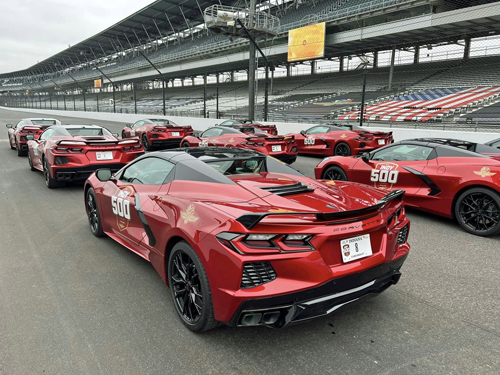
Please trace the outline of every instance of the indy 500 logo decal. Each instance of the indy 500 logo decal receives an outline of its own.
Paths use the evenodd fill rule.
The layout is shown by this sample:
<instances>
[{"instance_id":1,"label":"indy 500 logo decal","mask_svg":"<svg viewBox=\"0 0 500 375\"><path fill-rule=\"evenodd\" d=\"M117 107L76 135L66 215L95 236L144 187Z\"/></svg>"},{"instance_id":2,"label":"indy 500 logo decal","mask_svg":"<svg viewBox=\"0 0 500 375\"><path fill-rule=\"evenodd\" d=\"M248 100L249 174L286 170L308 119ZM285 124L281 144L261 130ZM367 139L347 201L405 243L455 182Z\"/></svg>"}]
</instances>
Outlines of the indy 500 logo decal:
<instances>
[{"instance_id":1,"label":"indy 500 logo decal","mask_svg":"<svg viewBox=\"0 0 500 375\"><path fill-rule=\"evenodd\" d=\"M135 193L134 189L130 186L126 186L119 189L116 196L111 196L112 210L114 215L115 213L117 220L117 225L119 230L122 231L128 228L131 217L130 212L130 202L129 197L134 195Z\"/></svg>"},{"instance_id":2,"label":"indy 500 logo decal","mask_svg":"<svg viewBox=\"0 0 500 375\"><path fill-rule=\"evenodd\" d=\"M393 188L393 185L397 183L399 173L397 170L399 166L394 163L380 163L376 164L375 168L371 170L370 181L374 182L374 187L385 190L389 190Z\"/></svg>"}]
</instances>

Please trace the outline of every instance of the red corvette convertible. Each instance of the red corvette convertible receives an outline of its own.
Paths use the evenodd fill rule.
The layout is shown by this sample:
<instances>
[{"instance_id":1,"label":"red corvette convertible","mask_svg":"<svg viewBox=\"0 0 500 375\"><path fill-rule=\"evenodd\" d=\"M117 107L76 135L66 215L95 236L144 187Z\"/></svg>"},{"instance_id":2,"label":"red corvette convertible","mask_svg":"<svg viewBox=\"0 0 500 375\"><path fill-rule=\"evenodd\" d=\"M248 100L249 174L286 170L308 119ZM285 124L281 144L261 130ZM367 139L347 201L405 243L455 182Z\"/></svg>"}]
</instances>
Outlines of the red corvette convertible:
<instances>
[{"instance_id":1,"label":"red corvette convertible","mask_svg":"<svg viewBox=\"0 0 500 375\"><path fill-rule=\"evenodd\" d=\"M314 154L328 156L338 155L343 156L356 155L363 152L368 151L385 146L394 142L392 132L385 133L383 132L371 132L355 126L335 125L326 124L315 126L298 134L289 134L295 137L297 144L299 153Z\"/></svg>"},{"instance_id":2,"label":"red corvette convertible","mask_svg":"<svg viewBox=\"0 0 500 375\"><path fill-rule=\"evenodd\" d=\"M293 136L279 136L257 133L253 133L257 130L250 126L244 126L238 125L237 128L217 126L207 129L197 137L193 136L189 136L183 139L181 143L181 147L209 147L213 146L218 147L230 147L245 148L260 152L278 159L288 164L295 162L297 157L297 148Z\"/></svg>"},{"instance_id":3,"label":"red corvette convertible","mask_svg":"<svg viewBox=\"0 0 500 375\"><path fill-rule=\"evenodd\" d=\"M270 134L273 135L278 135L278 133L276 125L265 125L254 121L246 120L238 120L230 119L232 120L227 120L217 125L218 126L232 127L239 126L251 126L257 129L257 131Z\"/></svg>"},{"instance_id":4,"label":"red corvette convertible","mask_svg":"<svg viewBox=\"0 0 500 375\"><path fill-rule=\"evenodd\" d=\"M27 135L33 135L35 140L47 127L54 125L61 125L60 121L55 119L27 118L20 121L14 126L11 124L7 124L9 144L11 148L17 150L18 156L25 156L27 153Z\"/></svg>"},{"instance_id":5,"label":"red corvette convertible","mask_svg":"<svg viewBox=\"0 0 500 375\"><path fill-rule=\"evenodd\" d=\"M333 157L324 159L315 169L315 177L319 179L346 180L363 183L384 190L401 189L407 191L404 200L406 205L439 215L456 219L463 229L470 233L483 236L493 235L500 232L500 162L491 157L496 149L483 145L476 151L469 150L463 144L453 140L446 142L441 139L419 139L399 142L365 154L361 157ZM479 152L487 153L489 157Z\"/></svg>"},{"instance_id":6,"label":"red corvette convertible","mask_svg":"<svg viewBox=\"0 0 500 375\"><path fill-rule=\"evenodd\" d=\"M97 168L109 168L116 171L145 152L138 139L122 140L117 138L105 128L92 125L60 125L47 128L36 141L32 135L28 135L28 161L32 171L38 170L44 173L46 185L50 188L62 186L66 181L85 181Z\"/></svg>"},{"instance_id":7,"label":"red corvette convertible","mask_svg":"<svg viewBox=\"0 0 500 375\"><path fill-rule=\"evenodd\" d=\"M193 130L191 126L181 126L174 123L173 121L165 119L146 119L135 122L133 125L129 124L122 130L122 138L139 137L145 151L156 149L160 149L178 147L182 139L187 136L193 134Z\"/></svg>"},{"instance_id":8,"label":"red corvette convertible","mask_svg":"<svg viewBox=\"0 0 500 375\"><path fill-rule=\"evenodd\" d=\"M149 261L170 288L177 314L188 328L197 332L214 328L220 322L233 326L257 326L279 327L332 313L342 306L369 294L381 292L399 280L401 267L409 251L408 241L409 223L401 202L404 192L398 191L387 194L371 187L345 182L332 184L313 180L274 159L254 151L234 148L189 148L145 154L113 175L110 170L100 169L88 179L85 185L85 204L91 231L96 236L108 236Z\"/></svg>"}]
</instances>

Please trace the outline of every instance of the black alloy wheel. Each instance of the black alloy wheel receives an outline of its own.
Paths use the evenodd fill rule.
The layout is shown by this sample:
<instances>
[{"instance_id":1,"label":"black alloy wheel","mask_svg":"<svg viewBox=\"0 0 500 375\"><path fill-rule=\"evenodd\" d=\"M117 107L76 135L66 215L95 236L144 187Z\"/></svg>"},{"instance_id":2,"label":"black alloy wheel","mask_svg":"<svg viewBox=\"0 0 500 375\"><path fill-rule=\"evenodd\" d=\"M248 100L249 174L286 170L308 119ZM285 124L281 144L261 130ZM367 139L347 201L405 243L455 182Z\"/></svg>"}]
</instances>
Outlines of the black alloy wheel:
<instances>
[{"instance_id":1,"label":"black alloy wheel","mask_svg":"<svg viewBox=\"0 0 500 375\"><path fill-rule=\"evenodd\" d=\"M346 174L342 168L334 165L329 167L324 171L322 175L322 179L332 180L336 180L347 181L348 179Z\"/></svg>"},{"instance_id":2,"label":"black alloy wheel","mask_svg":"<svg viewBox=\"0 0 500 375\"><path fill-rule=\"evenodd\" d=\"M126 139L127 137L126 133L123 129L122 131L122 136L121 134L122 139Z\"/></svg>"},{"instance_id":3,"label":"black alloy wheel","mask_svg":"<svg viewBox=\"0 0 500 375\"><path fill-rule=\"evenodd\" d=\"M44 158L43 161L43 172L45 179L46 186L50 189L62 186L62 182L58 181L52 177L51 178L49 165L46 158Z\"/></svg>"},{"instance_id":4,"label":"black alloy wheel","mask_svg":"<svg viewBox=\"0 0 500 375\"><path fill-rule=\"evenodd\" d=\"M21 150L21 149L16 139L16 144L17 156L22 157L20 156L25 156L25 151Z\"/></svg>"},{"instance_id":5,"label":"black alloy wheel","mask_svg":"<svg viewBox=\"0 0 500 375\"><path fill-rule=\"evenodd\" d=\"M10 134L8 134L8 137L9 145L12 150L16 150L16 147L12 145L12 140L10 136Z\"/></svg>"},{"instance_id":6,"label":"black alloy wheel","mask_svg":"<svg viewBox=\"0 0 500 375\"><path fill-rule=\"evenodd\" d=\"M464 230L470 233L481 236L489 236L494 235L500 232L500 195L494 191L486 188L473 188L462 193L455 203L455 217Z\"/></svg>"},{"instance_id":7,"label":"black alloy wheel","mask_svg":"<svg viewBox=\"0 0 500 375\"><path fill-rule=\"evenodd\" d=\"M28 160L31 172L32 171L36 171L36 170L33 165L31 154L28 150Z\"/></svg>"},{"instance_id":8,"label":"black alloy wheel","mask_svg":"<svg viewBox=\"0 0 500 375\"><path fill-rule=\"evenodd\" d=\"M103 232L99 209L98 206L94 190L91 188L89 188L85 196L86 209L90 228L93 235L97 237L101 237L104 236L104 232Z\"/></svg>"},{"instance_id":9,"label":"black alloy wheel","mask_svg":"<svg viewBox=\"0 0 500 375\"><path fill-rule=\"evenodd\" d=\"M145 133L142 137L142 141L143 147L145 151L151 151L152 148L149 143L148 138L146 134Z\"/></svg>"},{"instance_id":10,"label":"black alloy wheel","mask_svg":"<svg viewBox=\"0 0 500 375\"><path fill-rule=\"evenodd\" d=\"M189 148L190 146L190 144L186 141L184 142L183 142L181 147L184 148Z\"/></svg>"},{"instance_id":11,"label":"black alloy wheel","mask_svg":"<svg viewBox=\"0 0 500 375\"><path fill-rule=\"evenodd\" d=\"M334 149L334 155L337 156L350 156L351 154L351 150L348 144L344 142L341 142L337 143Z\"/></svg>"},{"instance_id":12,"label":"black alloy wheel","mask_svg":"<svg viewBox=\"0 0 500 375\"><path fill-rule=\"evenodd\" d=\"M195 332L205 331L216 327L218 323L214 318L213 308L211 294L208 279L200 260L193 249L186 242L179 242L174 247L169 257L168 272L168 278L172 296L177 313L186 327Z\"/></svg>"}]
</instances>

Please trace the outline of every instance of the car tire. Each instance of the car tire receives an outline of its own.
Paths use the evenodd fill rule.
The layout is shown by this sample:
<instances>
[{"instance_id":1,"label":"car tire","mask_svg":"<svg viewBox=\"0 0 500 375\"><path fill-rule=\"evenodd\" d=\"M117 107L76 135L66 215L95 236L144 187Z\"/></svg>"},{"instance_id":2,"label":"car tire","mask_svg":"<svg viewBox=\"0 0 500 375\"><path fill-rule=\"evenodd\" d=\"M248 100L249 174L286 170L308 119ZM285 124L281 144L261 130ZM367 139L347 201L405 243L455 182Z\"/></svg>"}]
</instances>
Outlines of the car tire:
<instances>
[{"instance_id":1,"label":"car tire","mask_svg":"<svg viewBox=\"0 0 500 375\"><path fill-rule=\"evenodd\" d=\"M351 149L349 145L347 143L343 142L340 142L336 144L334 148L334 156L351 156Z\"/></svg>"},{"instance_id":2,"label":"car tire","mask_svg":"<svg viewBox=\"0 0 500 375\"><path fill-rule=\"evenodd\" d=\"M475 187L465 191L458 197L454 206L454 213L457 221L464 230L472 234L480 236L491 236L500 233L500 194L487 188Z\"/></svg>"},{"instance_id":3,"label":"car tire","mask_svg":"<svg viewBox=\"0 0 500 375\"><path fill-rule=\"evenodd\" d=\"M143 147L145 151L151 151L152 149L152 148L149 143L148 138L146 134L145 133L142 137L142 141Z\"/></svg>"},{"instance_id":4,"label":"car tire","mask_svg":"<svg viewBox=\"0 0 500 375\"><path fill-rule=\"evenodd\" d=\"M325 169L322 174L322 179L328 180L349 181L345 172L341 167L334 165L332 165Z\"/></svg>"},{"instance_id":5,"label":"car tire","mask_svg":"<svg viewBox=\"0 0 500 375\"><path fill-rule=\"evenodd\" d=\"M127 137L126 132L123 130L121 134L122 139L126 139Z\"/></svg>"},{"instance_id":6,"label":"car tire","mask_svg":"<svg viewBox=\"0 0 500 375\"><path fill-rule=\"evenodd\" d=\"M218 322L215 319L214 315L212 297L207 275L201 262L195 251L188 243L181 241L174 246L170 254L168 264L168 280L175 308L180 319L187 328L194 332L200 332L209 330L218 326Z\"/></svg>"},{"instance_id":7,"label":"car tire","mask_svg":"<svg viewBox=\"0 0 500 375\"><path fill-rule=\"evenodd\" d=\"M31 171L36 171L36 170L33 165L31 154L28 150L28 160L29 166Z\"/></svg>"},{"instance_id":8,"label":"car tire","mask_svg":"<svg viewBox=\"0 0 500 375\"><path fill-rule=\"evenodd\" d=\"M57 180L51 177L50 172L49 166L46 158L44 158L43 161L43 172L45 180L46 186L50 189L51 189L63 186L63 182Z\"/></svg>"},{"instance_id":9,"label":"car tire","mask_svg":"<svg viewBox=\"0 0 500 375\"><path fill-rule=\"evenodd\" d=\"M85 195L85 205L91 231L94 236L99 237L103 237L105 234L103 230L101 218L99 209L96 197L93 188L89 188Z\"/></svg>"},{"instance_id":10,"label":"car tire","mask_svg":"<svg viewBox=\"0 0 500 375\"><path fill-rule=\"evenodd\" d=\"M183 148L187 148L191 147L189 143L186 141L182 143L181 147Z\"/></svg>"},{"instance_id":11,"label":"car tire","mask_svg":"<svg viewBox=\"0 0 500 375\"><path fill-rule=\"evenodd\" d=\"M9 134L8 137L9 145L12 150L16 150L16 147L12 145L12 142Z\"/></svg>"},{"instance_id":12,"label":"car tire","mask_svg":"<svg viewBox=\"0 0 500 375\"><path fill-rule=\"evenodd\" d=\"M16 139L16 144L17 156L21 157L26 155L25 151L21 150L21 149L18 144Z\"/></svg>"}]
</instances>

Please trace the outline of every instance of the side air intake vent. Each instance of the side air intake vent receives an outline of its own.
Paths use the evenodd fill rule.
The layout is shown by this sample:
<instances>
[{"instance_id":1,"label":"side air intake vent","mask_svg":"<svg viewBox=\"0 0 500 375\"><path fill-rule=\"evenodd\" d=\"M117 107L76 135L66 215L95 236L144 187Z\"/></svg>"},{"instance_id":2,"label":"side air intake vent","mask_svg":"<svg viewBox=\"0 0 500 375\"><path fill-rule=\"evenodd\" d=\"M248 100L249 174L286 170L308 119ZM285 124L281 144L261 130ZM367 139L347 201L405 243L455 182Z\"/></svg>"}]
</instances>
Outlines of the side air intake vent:
<instances>
[{"instance_id":1,"label":"side air intake vent","mask_svg":"<svg viewBox=\"0 0 500 375\"><path fill-rule=\"evenodd\" d=\"M252 263L245 263L244 265L242 279L241 284L241 288L250 288L258 286L272 281L276 279L277 275L272 265L268 262L254 262Z\"/></svg>"},{"instance_id":2,"label":"side air intake vent","mask_svg":"<svg viewBox=\"0 0 500 375\"><path fill-rule=\"evenodd\" d=\"M399 231L397 243L400 244L404 244L407 240L409 228L407 223L400 231Z\"/></svg>"},{"instance_id":3,"label":"side air intake vent","mask_svg":"<svg viewBox=\"0 0 500 375\"><path fill-rule=\"evenodd\" d=\"M289 185L270 187L261 187L261 189L268 191L277 195L283 196L290 195L306 193L314 191L315 190L311 188L299 182L299 183Z\"/></svg>"}]
</instances>

